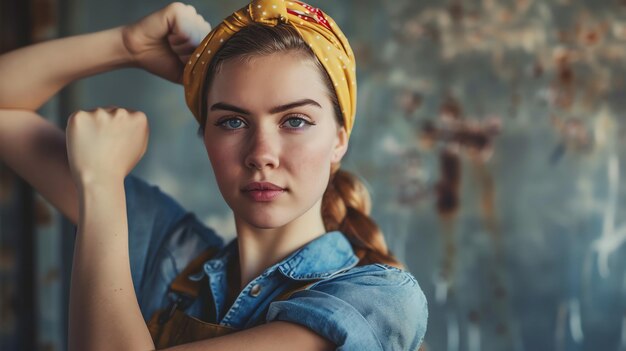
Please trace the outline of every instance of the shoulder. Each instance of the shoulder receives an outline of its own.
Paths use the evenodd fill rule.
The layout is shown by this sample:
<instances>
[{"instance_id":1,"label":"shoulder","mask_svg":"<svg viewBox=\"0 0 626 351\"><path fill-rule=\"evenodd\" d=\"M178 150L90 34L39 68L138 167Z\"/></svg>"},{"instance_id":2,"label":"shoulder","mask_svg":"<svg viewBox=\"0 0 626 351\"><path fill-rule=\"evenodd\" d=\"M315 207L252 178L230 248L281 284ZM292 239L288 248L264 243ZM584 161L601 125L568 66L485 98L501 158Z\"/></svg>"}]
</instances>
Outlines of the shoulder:
<instances>
[{"instance_id":1,"label":"shoulder","mask_svg":"<svg viewBox=\"0 0 626 351\"><path fill-rule=\"evenodd\" d=\"M355 305L359 303L366 304L378 303L387 312L397 309L413 309L417 312L420 308L426 310L427 302L424 294L416 278L408 271L384 264L379 263L354 267L344 272L335 275L328 279L322 280L311 286L310 289L331 294L336 297L344 298Z\"/></svg>"},{"instance_id":2,"label":"shoulder","mask_svg":"<svg viewBox=\"0 0 626 351\"><path fill-rule=\"evenodd\" d=\"M427 300L416 278L408 271L384 264L371 264L353 268L330 279L321 281L310 288L325 293L341 300L355 309L368 322L377 338L382 342L385 348L415 350L422 341L426 331L428 314Z\"/></svg>"},{"instance_id":3,"label":"shoulder","mask_svg":"<svg viewBox=\"0 0 626 351\"><path fill-rule=\"evenodd\" d=\"M427 300L416 278L408 271L383 264L358 266L319 281L303 291L297 292L285 301L272 302L268 315L268 320L286 320L306 325L333 341L337 346L347 350L392 350L399 349L416 350L425 335L428 315Z\"/></svg>"},{"instance_id":4,"label":"shoulder","mask_svg":"<svg viewBox=\"0 0 626 351\"><path fill-rule=\"evenodd\" d=\"M397 268L386 264L377 263L353 267L345 271L337 273L329 279L321 280L313 286L321 286L345 282L358 285L391 287L398 286L419 286L417 280L409 271Z\"/></svg>"}]
</instances>

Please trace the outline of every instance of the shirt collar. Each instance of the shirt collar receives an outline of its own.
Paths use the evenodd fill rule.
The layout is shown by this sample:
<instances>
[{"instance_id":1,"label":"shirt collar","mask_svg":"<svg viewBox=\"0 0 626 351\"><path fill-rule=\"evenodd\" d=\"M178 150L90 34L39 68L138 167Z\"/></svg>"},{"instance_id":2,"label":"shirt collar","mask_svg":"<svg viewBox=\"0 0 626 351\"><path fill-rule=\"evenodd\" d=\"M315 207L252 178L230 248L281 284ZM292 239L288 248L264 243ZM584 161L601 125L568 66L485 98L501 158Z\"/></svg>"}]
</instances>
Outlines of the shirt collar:
<instances>
[{"instance_id":1,"label":"shirt collar","mask_svg":"<svg viewBox=\"0 0 626 351\"><path fill-rule=\"evenodd\" d=\"M299 280L316 279L328 277L336 273L353 267L358 263L359 259L355 254L349 241L341 231L336 230L328 232L311 241L291 254L280 262L270 267L265 271L278 269L284 275L292 279ZM204 271L209 274L225 270L229 259L237 254L234 250L238 250L237 242L237 238L235 238L218 252L215 257L204 263Z\"/></svg>"}]
</instances>

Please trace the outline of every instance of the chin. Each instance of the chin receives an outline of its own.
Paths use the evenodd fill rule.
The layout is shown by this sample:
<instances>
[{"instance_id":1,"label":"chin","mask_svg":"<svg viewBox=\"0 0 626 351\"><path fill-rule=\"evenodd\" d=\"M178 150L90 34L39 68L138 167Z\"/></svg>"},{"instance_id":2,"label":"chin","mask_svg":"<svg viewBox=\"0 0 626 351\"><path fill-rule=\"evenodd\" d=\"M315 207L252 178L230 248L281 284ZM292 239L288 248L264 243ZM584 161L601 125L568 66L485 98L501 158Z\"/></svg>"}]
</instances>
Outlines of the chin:
<instances>
[{"instance_id":1,"label":"chin","mask_svg":"<svg viewBox=\"0 0 626 351\"><path fill-rule=\"evenodd\" d=\"M254 210L253 208L252 213L240 213L240 219L244 221L249 225L261 229L270 229L282 227L291 222L282 214L278 214L276 210Z\"/></svg>"},{"instance_id":2,"label":"chin","mask_svg":"<svg viewBox=\"0 0 626 351\"><path fill-rule=\"evenodd\" d=\"M286 216L286 209L282 206L275 206L278 204L264 203L255 203L244 198L235 198L234 201L227 201L227 203L237 218L248 225L261 229L269 229L283 226L289 222L289 216Z\"/></svg>"}]
</instances>

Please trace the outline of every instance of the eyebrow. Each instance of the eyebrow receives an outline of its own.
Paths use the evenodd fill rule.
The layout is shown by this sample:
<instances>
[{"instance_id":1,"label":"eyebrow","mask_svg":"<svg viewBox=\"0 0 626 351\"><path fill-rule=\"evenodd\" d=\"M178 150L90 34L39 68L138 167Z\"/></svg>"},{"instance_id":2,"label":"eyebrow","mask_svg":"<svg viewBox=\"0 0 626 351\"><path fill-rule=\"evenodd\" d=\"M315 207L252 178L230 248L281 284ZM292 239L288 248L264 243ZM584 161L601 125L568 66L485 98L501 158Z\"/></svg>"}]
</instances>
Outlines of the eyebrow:
<instances>
[{"instance_id":1,"label":"eyebrow","mask_svg":"<svg viewBox=\"0 0 626 351\"><path fill-rule=\"evenodd\" d=\"M304 99L282 105L271 108L269 113L274 114L279 113L297 107L308 105L317 106L318 108L322 108L320 104L314 100L308 99ZM211 106L210 111L221 110L226 110L248 115L252 115L250 112L242 108L222 102L218 102Z\"/></svg>"}]
</instances>

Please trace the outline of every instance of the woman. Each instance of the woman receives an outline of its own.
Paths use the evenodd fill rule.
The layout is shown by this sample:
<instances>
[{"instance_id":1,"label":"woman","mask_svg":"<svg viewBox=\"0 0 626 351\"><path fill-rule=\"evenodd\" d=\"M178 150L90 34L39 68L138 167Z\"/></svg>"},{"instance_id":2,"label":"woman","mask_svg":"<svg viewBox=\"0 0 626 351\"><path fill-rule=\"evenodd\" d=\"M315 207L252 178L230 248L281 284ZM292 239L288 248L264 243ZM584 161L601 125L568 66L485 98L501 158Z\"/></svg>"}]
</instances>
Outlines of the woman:
<instances>
[{"instance_id":1,"label":"woman","mask_svg":"<svg viewBox=\"0 0 626 351\"><path fill-rule=\"evenodd\" d=\"M355 177L339 169L354 121L356 102L355 62L350 46L334 21L320 10L298 1L256 0L231 15L205 36L210 27L191 7L175 2L131 25L30 46L0 57L0 75L6 77L0 88L0 154L3 160L78 226L71 283L69 337L71 350L124 349L228 350L241 349L280 350L416 350L426 331L427 303L415 278L388 252L383 235L368 216L370 206L367 191ZM69 119L65 136L33 111L70 81L111 69L131 66L140 67L174 82L183 82L187 104L197 121L221 194L235 215L237 238L224 246L221 238L160 190L129 174L145 151L149 132L145 114L116 107L74 112Z\"/></svg>"}]
</instances>

